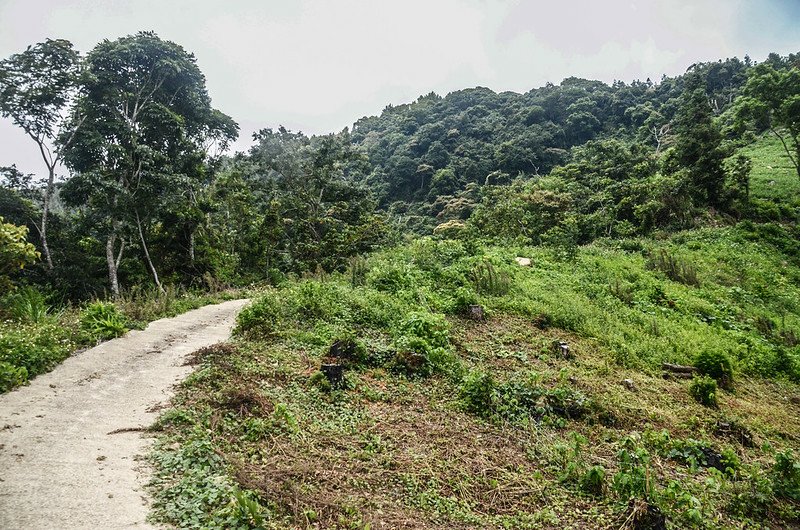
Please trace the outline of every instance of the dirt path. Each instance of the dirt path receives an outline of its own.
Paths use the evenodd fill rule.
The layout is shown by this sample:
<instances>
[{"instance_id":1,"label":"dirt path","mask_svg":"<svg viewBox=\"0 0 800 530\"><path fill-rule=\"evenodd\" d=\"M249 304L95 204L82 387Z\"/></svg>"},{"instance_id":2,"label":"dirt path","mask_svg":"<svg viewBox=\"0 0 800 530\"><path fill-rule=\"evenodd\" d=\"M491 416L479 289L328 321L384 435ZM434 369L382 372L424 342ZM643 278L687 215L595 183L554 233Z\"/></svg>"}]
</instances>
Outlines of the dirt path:
<instances>
[{"instance_id":1,"label":"dirt path","mask_svg":"<svg viewBox=\"0 0 800 530\"><path fill-rule=\"evenodd\" d=\"M172 386L192 370L183 365L186 355L200 348L228 339L235 316L247 301L239 300L200 308L177 317L153 322L143 331L132 331L125 336L71 357L50 373L37 377L30 385L0 396L0 529L47 528L151 528L145 521L148 511L143 485L146 481L136 457L146 451L150 441L137 431L125 430L147 427L157 418L159 406L169 399Z\"/></svg>"}]
</instances>

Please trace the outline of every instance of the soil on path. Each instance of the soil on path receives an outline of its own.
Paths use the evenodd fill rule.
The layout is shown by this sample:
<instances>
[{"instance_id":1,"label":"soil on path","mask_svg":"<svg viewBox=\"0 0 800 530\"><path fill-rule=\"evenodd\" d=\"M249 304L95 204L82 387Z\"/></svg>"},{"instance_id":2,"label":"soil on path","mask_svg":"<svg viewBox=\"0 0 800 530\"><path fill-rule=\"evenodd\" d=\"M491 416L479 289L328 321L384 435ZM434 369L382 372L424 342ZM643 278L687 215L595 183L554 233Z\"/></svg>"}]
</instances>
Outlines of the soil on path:
<instances>
[{"instance_id":1,"label":"soil on path","mask_svg":"<svg viewBox=\"0 0 800 530\"><path fill-rule=\"evenodd\" d=\"M228 339L236 315L248 300L235 300L194 310L177 317L152 322L144 331L131 331L127 335L70 357L50 373L38 376L29 385L0 396L0 529L153 528L146 523L148 503L143 487L147 480L146 467L139 459L152 441L140 432L154 422L160 409L170 398L173 386L192 371L185 363L186 356L198 349Z\"/></svg>"}]
</instances>

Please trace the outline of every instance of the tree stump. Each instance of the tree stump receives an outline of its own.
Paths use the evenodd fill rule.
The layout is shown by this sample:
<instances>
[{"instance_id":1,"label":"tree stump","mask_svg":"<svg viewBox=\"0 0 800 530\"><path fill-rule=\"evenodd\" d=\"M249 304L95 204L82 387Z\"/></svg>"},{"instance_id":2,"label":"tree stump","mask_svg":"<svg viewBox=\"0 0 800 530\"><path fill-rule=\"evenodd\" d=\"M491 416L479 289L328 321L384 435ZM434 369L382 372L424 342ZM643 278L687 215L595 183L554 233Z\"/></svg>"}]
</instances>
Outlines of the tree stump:
<instances>
[{"instance_id":1,"label":"tree stump","mask_svg":"<svg viewBox=\"0 0 800 530\"><path fill-rule=\"evenodd\" d=\"M572 354L570 348L567 342L557 340L552 343L552 350L555 355L561 357L565 359L572 359Z\"/></svg>"},{"instance_id":2,"label":"tree stump","mask_svg":"<svg viewBox=\"0 0 800 530\"><path fill-rule=\"evenodd\" d=\"M484 308L480 305L470 305L468 309L468 313L469 317L473 320L479 321L483 321L485 318L485 313Z\"/></svg>"},{"instance_id":3,"label":"tree stump","mask_svg":"<svg viewBox=\"0 0 800 530\"><path fill-rule=\"evenodd\" d=\"M320 369L329 382L332 388L340 388L344 382L344 366L340 364L322 364Z\"/></svg>"}]
</instances>

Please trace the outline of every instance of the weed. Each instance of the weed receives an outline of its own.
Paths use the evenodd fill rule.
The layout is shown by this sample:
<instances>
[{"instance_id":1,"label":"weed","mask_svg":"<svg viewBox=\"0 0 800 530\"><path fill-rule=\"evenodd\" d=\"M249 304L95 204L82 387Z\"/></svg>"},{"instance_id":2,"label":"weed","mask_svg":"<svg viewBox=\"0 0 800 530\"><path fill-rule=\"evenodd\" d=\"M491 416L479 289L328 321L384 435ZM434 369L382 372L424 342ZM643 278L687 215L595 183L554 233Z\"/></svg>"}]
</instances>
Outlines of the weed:
<instances>
[{"instance_id":1,"label":"weed","mask_svg":"<svg viewBox=\"0 0 800 530\"><path fill-rule=\"evenodd\" d=\"M4 304L12 317L18 320L34 323L41 323L50 315L50 307L46 304L44 296L36 289L32 287L23 287L18 289L4 300Z\"/></svg>"},{"instance_id":2,"label":"weed","mask_svg":"<svg viewBox=\"0 0 800 530\"><path fill-rule=\"evenodd\" d=\"M83 310L80 319L82 329L96 339L103 340L113 339L122 335L127 331L125 320L123 315L119 312L114 304L98 301L90 304Z\"/></svg>"},{"instance_id":3,"label":"weed","mask_svg":"<svg viewBox=\"0 0 800 530\"><path fill-rule=\"evenodd\" d=\"M670 253L664 249L660 249L657 253L651 255L647 263L648 268L660 271L666 275L670 280L692 286L699 286L700 283L696 269L693 264Z\"/></svg>"},{"instance_id":4,"label":"weed","mask_svg":"<svg viewBox=\"0 0 800 530\"><path fill-rule=\"evenodd\" d=\"M471 274L471 279L476 290L480 293L497 296L501 296L507 294L511 287L511 277L506 271L498 271L490 261L484 260L473 267Z\"/></svg>"},{"instance_id":5,"label":"weed","mask_svg":"<svg viewBox=\"0 0 800 530\"><path fill-rule=\"evenodd\" d=\"M348 261L348 268L351 287L355 288L366 284L367 270L368 272L366 261L362 256L353 256Z\"/></svg>"},{"instance_id":6,"label":"weed","mask_svg":"<svg viewBox=\"0 0 800 530\"><path fill-rule=\"evenodd\" d=\"M614 475L612 483L614 491L623 499L641 498L645 500L649 499L653 491L652 474L650 467L651 456L647 450L640 446L637 440L629 436L620 441L621 447L617 455L619 471Z\"/></svg>"},{"instance_id":7,"label":"weed","mask_svg":"<svg viewBox=\"0 0 800 530\"><path fill-rule=\"evenodd\" d=\"M487 417L493 415L497 406L496 385L490 373L478 371L472 371L464 379L459 390L459 394L465 410L476 415Z\"/></svg>"},{"instance_id":8,"label":"weed","mask_svg":"<svg viewBox=\"0 0 800 530\"><path fill-rule=\"evenodd\" d=\"M242 310L237 317L237 332L251 336L257 336L264 337L276 331L278 323L281 318L284 306L279 297L276 291L270 290L265 293Z\"/></svg>"},{"instance_id":9,"label":"weed","mask_svg":"<svg viewBox=\"0 0 800 530\"><path fill-rule=\"evenodd\" d=\"M395 366L408 373L426 376L436 371L445 371L454 368L455 360L450 353L449 331L447 322L442 316L423 312L413 312L400 322L395 332L395 342L397 349L397 354L395 358Z\"/></svg>"},{"instance_id":10,"label":"weed","mask_svg":"<svg viewBox=\"0 0 800 530\"><path fill-rule=\"evenodd\" d=\"M234 486L230 502L223 508L216 513L214 520L221 528L232 529L252 529L256 530L266 528L266 509L259 503L257 495L250 491L244 491Z\"/></svg>"},{"instance_id":11,"label":"weed","mask_svg":"<svg viewBox=\"0 0 800 530\"><path fill-rule=\"evenodd\" d=\"M690 384L689 391L690 395L699 403L707 407L716 408L718 407L717 395L717 382L712 378L706 375L701 376L695 376Z\"/></svg>"}]
</instances>

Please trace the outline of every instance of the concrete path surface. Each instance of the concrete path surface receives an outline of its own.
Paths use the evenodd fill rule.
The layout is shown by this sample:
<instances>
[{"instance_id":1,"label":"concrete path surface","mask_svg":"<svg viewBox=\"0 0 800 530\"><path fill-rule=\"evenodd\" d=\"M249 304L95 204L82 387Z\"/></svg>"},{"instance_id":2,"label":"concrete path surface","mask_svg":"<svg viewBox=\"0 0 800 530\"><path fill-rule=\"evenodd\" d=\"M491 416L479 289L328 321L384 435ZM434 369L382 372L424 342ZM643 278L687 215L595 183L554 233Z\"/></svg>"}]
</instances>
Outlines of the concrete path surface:
<instances>
[{"instance_id":1,"label":"concrete path surface","mask_svg":"<svg viewBox=\"0 0 800 530\"><path fill-rule=\"evenodd\" d=\"M177 317L152 322L144 331L132 331L124 336L70 357L51 372L36 377L29 385L0 396L0 529L80 529L152 528L146 522L148 503L143 487L147 481L146 470L139 460L152 442L140 432L157 418L159 408L169 400L174 385L188 375L192 368L183 364L189 352L228 339L236 315L248 300L235 300L194 310Z\"/></svg>"}]
</instances>

